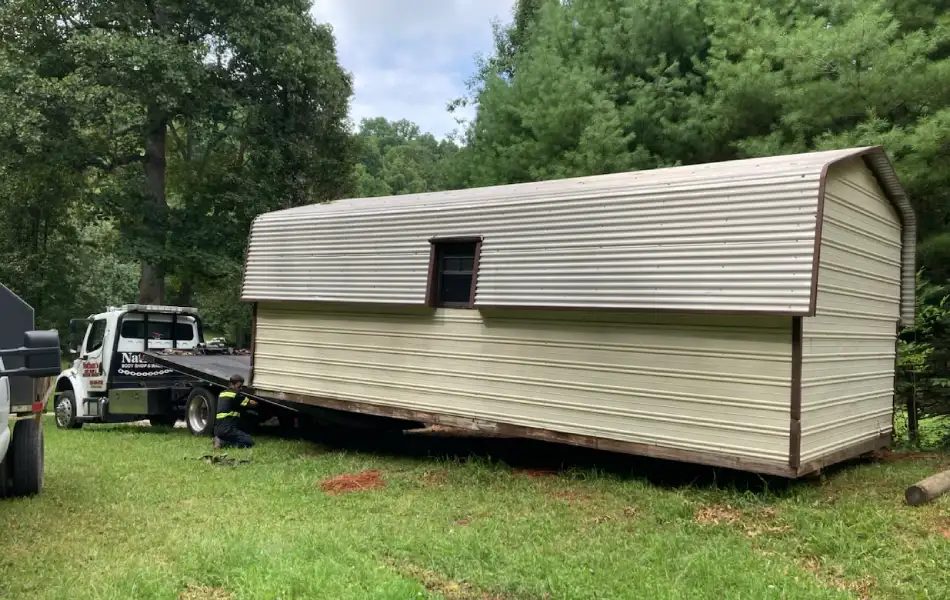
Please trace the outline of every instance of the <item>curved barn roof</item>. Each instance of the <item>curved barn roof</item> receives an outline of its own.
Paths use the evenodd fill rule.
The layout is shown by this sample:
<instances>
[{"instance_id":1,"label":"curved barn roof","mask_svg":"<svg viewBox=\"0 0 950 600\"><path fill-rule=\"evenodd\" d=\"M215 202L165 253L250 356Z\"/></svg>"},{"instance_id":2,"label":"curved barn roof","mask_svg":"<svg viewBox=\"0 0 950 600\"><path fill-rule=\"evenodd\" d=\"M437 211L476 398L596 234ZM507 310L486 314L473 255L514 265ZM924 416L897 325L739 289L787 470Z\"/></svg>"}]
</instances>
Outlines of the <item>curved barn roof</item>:
<instances>
[{"instance_id":1,"label":"curved barn roof","mask_svg":"<svg viewBox=\"0 0 950 600\"><path fill-rule=\"evenodd\" d=\"M348 199L262 214L252 224L242 293L245 301L302 301L425 305L432 237L482 237L475 307L609 308L801 315L814 314L817 274L816 225L820 220L824 182L829 167L841 161L862 156L904 220L901 317L913 319L916 223L911 206L882 147L871 147L734 161L532 183L388 197Z\"/></svg>"}]
</instances>

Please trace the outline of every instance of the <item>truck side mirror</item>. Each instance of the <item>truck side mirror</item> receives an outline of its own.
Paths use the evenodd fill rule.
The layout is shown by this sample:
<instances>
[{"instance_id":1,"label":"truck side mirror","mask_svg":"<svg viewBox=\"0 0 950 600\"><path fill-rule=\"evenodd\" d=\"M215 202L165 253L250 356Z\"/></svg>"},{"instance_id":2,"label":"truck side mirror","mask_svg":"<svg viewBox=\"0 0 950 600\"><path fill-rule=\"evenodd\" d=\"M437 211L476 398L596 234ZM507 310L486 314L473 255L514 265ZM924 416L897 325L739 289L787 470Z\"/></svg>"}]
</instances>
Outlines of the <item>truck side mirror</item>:
<instances>
[{"instance_id":1,"label":"truck side mirror","mask_svg":"<svg viewBox=\"0 0 950 600\"><path fill-rule=\"evenodd\" d=\"M88 326L88 319L71 319L69 323L69 335L68 340L69 346L68 351L73 354L78 354L83 340L84 335Z\"/></svg>"},{"instance_id":2,"label":"truck side mirror","mask_svg":"<svg viewBox=\"0 0 950 600\"><path fill-rule=\"evenodd\" d=\"M61 372L62 368L60 341L58 330L45 330L43 331L29 331L24 334L24 347L37 352L27 354L24 359L25 366L28 370L40 372L33 377L57 376Z\"/></svg>"},{"instance_id":3,"label":"truck side mirror","mask_svg":"<svg viewBox=\"0 0 950 600\"><path fill-rule=\"evenodd\" d=\"M7 356L23 356L25 365L23 368L0 371L0 376L25 376L34 378L58 376L61 371L61 354L59 333L55 329L45 331L29 331L24 334L24 345L19 348L7 350L0 350L0 357Z\"/></svg>"}]
</instances>

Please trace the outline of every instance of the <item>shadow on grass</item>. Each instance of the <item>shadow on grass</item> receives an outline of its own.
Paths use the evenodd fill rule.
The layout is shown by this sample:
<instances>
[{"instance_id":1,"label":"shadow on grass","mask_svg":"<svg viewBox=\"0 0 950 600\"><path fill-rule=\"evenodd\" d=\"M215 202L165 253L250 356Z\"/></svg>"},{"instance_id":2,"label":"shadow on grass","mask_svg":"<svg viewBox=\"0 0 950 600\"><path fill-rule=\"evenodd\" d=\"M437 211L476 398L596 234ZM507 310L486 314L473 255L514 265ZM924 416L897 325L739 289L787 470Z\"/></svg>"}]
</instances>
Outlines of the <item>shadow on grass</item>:
<instances>
[{"instance_id":1,"label":"shadow on grass","mask_svg":"<svg viewBox=\"0 0 950 600\"><path fill-rule=\"evenodd\" d=\"M800 486L814 485L814 480L802 479L796 481L783 478L697 464L610 452L563 444L526 439L500 437L469 432L423 430L401 434L376 435L337 431L308 436L310 440L329 449L413 459L439 459L462 463L474 460L486 460L519 470L534 471L551 471L579 476L601 474L623 479L645 480L654 485L669 488L695 487L717 489L725 488L758 494L785 494ZM869 458L845 462L823 470L825 477L831 477L870 462Z\"/></svg>"},{"instance_id":2,"label":"shadow on grass","mask_svg":"<svg viewBox=\"0 0 950 600\"><path fill-rule=\"evenodd\" d=\"M138 423L109 423L105 424L85 424L82 429L83 432L87 432L99 434L104 433L131 433L155 435L174 435L189 434L188 429L180 429L167 426L152 426L146 423L142 424Z\"/></svg>"},{"instance_id":3,"label":"shadow on grass","mask_svg":"<svg viewBox=\"0 0 950 600\"><path fill-rule=\"evenodd\" d=\"M454 462L487 461L517 470L558 472L580 477L598 475L606 475L622 479L645 480L654 485L669 488L694 487L716 489L731 489L758 494L786 494L801 486L814 485L814 480L805 479L795 480L697 464L623 454L563 444L526 439L502 437L457 430L436 431L428 430L384 434L339 428L300 432L283 430L274 426L263 426L253 432L254 438L303 439L318 444L328 451L343 451L422 461L436 459ZM191 435L187 429L134 423L85 426L84 431L99 433L134 433L146 435ZM843 462L823 470L824 477L829 478L872 462L871 457Z\"/></svg>"}]
</instances>

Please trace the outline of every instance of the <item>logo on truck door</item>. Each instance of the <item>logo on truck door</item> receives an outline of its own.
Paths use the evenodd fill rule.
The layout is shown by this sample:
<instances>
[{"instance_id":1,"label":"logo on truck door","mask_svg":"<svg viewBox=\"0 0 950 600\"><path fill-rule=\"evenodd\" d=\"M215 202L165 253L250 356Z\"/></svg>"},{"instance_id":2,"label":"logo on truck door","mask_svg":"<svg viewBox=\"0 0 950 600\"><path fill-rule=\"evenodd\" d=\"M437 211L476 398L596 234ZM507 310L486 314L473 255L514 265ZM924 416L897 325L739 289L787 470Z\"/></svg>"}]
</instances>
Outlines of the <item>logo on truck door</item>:
<instances>
[{"instance_id":1,"label":"logo on truck door","mask_svg":"<svg viewBox=\"0 0 950 600\"><path fill-rule=\"evenodd\" d=\"M173 373L173 370L157 364L147 361L141 353L133 353L122 352L120 358L117 374L139 377L151 377L165 375Z\"/></svg>"},{"instance_id":2,"label":"logo on truck door","mask_svg":"<svg viewBox=\"0 0 950 600\"><path fill-rule=\"evenodd\" d=\"M100 375L100 369L101 361L83 361L81 367L83 377L95 377Z\"/></svg>"}]
</instances>

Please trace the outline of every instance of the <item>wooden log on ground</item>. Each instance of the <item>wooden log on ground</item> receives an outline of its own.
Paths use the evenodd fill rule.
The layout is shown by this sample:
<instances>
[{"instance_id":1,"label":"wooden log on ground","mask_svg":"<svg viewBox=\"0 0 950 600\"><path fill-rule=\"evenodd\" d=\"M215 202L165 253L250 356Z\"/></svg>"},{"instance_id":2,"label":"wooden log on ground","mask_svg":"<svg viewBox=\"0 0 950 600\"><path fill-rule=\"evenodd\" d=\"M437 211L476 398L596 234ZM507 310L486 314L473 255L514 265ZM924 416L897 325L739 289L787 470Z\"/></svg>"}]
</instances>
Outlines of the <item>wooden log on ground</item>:
<instances>
[{"instance_id":1,"label":"wooden log on ground","mask_svg":"<svg viewBox=\"0 0 950 600\"><path fill-rule=\"evenodd\" d=\"M905 499L908 504L914 506L929 502L939 497L950 490L950 470L946 470L923 480L908 488L905 492Z\"/></svg>"}]
</instances>

